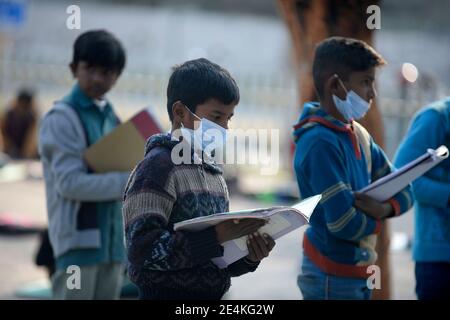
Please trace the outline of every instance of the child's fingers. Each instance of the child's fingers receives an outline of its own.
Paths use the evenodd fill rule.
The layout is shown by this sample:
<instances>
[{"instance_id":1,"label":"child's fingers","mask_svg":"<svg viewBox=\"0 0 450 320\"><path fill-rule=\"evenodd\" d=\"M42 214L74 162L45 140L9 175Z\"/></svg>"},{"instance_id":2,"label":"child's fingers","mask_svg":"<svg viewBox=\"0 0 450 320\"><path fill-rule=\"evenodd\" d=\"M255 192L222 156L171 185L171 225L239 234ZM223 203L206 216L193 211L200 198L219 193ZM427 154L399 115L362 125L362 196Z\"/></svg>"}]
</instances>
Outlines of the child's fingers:
<instances>
[{"instance_id":1,"label":"child's fingers","mask_svg":"<svg viewBox=\"0 0 450 320\"><path fill-rule=\"evenodd\" d=\"M361 193L356 197L361 200L367 203L370 203L379 202L370 196L362 193Z\"/></svg>"},{"instance_id":2,"label":"child's fingers","mask_svg":"<svg viewBox=\"0 0 450 320\"><path fill-rule=\"evenodd\" d=\"M240 226L241 230L246 234L249 234L255 232L264 225L260 223L247 223L245 224L241 223Z\"/></svg>"},{"instance_id":3,"label":"child's fingers","mask_svg":"<svg viewBox=\"0 0 450 320\"><path fill-rule=\"evenodd\" d=\"M366 206L365 202L359 200L355 200L355 204L354 206L360 209L366 209Z\"/></svg>"},{"instance_id":4,"label":"child's fingers","mask_svg":"<svg viewBox=\"0 0 450 320\"><path fill-rule=\"evenodd\" d=\"M374 200L369 196L365 194L361 193L354 192L356 193L354 193L355 199L356 199L364 201L369 201Z\"/></svg>"},{"instance_id":5,"label":"child's fingers","mask_svg":"<svg viewBox=\"0 0 450 320\"><path fill-rule=\"evenodd\" d=\"M256 233L253 235L258 249L257 250L260 254L261 255L261 259L268 256L268 251L269 253L268 247L265 241L261 235L258 233Z\"/></svg>"},{"instance_id":6,"label":"child's fingers","mask_svg":"<svg viewBox=\"0 0 450 320\"><path fill-rule=\"evenodd\" d=\"M252 246L255 256L255 257L258 261L262 260L263 256L263 254L259 245L258 246L257 237L254 235L256 234L251 234L250 236L249 234L250 244Z\"/></svg>"},{"instance_id":7,"label":"child's fingers","mask_svg":"<svg viewBox=\"0 0 450 320\"><path fill-rule=\"evenodd\" d=\"M368 208L373 207L378 205L378 202L372 198L366 195L362 194L360 196L356 197L355 198L355 206L357 205L361 207Z\"/></svg>"},{"instance_id":8,"label":"child's fingers","mask_svg":"<svg viewBox=\"0 0 450 320\"><path fill-rule=\"evenodd\" d=\"M270 245L269 244L268 237L267 239L267 234L265 234L262 236L261 237L263 240L266 246Z\"/></svg>"},{"instance_id":9,"label":"child's fingers","mask_svg":"<svg viewBox=\"0 0 450 320\"><path fill-rule=\"evenodd\" d=\"M275 243L274 239L267 234L264 234L263 236L266 241L266 242L268 245L269 251L272 250L276 243Z\"/></svg>"},{"instance_id":10,"label":"child's fingers","mask_svg":"<svg viewBox=\"0 0 450 320\"><path fill-rule=\"evenodd\" d=\"M252 223L254 223L260 226L264 226L267 222L266 220L262 219L252 219Z\"/></svg>"},{"instance_id":11,"label":"child's fingers","mask_svg":"<svg viewBox=\"0 0 450 320\"><path fill-rule=\"evenodd\" d=\"M353 194L356 199L364 198L363 197L364 195L358 192L354 192Z\"/></svg>"},{"instance_id":12,"label":"child's fingers","mask_svg":"<svg viewBox=\"0 0 450 320\"><path fill-rule=\"evenodd\" d=\"M252 219L248 219L244 220L241 220L240 223L239 223L242 228L251 227L255 227L259 228L263 226L265 222L263 221L265 220L259 220L261 219L256 220Z\"/></svg>"},{"instance_id":13,"label":"child's fingers","mask_svg":"<svg viewBox=\"0 0 450 320\"><path fill-rule=\"evenodd\" d=\"M251 245L251 243L248 237L246 243L247 243L247 247L249 252L250 257L252 255L254 255L253 249Z\"/></svg>"},{"instance_id":14,"label":"child's fingers","mask_svg":"<svg viewBox=\"0 0 450 320\"><path fill-rule=\"evenodd\" d=\"M252 258L257 258L257 253L256 255L255 249L253 243L252 237L250 236L249 236L247 241L247 245L249 252L249 256L254 257Z\"/></svg>"},{"instance_id":15,"label":"child's fingers","mask_svg":"<svg viewBox=\"0 0 450 320\"><path fill-rule=\"evenodd\" d=\"M260 227L258 226L251 225L240 229L241 230L240 233L242 233L244 235L248 235L253 233L257 231Z\"/></svg>"}]
</instances>

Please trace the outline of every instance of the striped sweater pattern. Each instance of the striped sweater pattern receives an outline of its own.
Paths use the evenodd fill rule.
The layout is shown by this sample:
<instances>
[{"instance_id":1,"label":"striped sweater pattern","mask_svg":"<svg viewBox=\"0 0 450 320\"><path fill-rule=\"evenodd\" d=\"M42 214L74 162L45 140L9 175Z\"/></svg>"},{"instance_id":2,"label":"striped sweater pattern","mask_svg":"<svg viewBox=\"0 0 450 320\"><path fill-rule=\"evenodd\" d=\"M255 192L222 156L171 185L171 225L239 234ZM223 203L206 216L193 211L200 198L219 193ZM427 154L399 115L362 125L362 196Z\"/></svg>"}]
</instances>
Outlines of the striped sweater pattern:
<instances>
[{"instance_id":1,"label":"striped sweater pattern","mask_svg":"<svg viewBox=\"0 0 450 320\"><path fill-rule=\"evenodd\" d=\"M197 232L173 231L173 225L178 222L197 217L228 211L229 207L228 190L220 167L214 164L202 162L198 164L174 164L171 158L171 152L174 146L181 142L172 139L171 134L157 134L148 139L144 158L132 172L125 191L123 213L128 261L129 278L138 286L141 299L220 299L230 286L230 277L254 271L258 264L248 264L243 258L223 270L212 264L211 258L223 256L223 247L218 243L214 227Z\"/></svg>"}]
</instances>

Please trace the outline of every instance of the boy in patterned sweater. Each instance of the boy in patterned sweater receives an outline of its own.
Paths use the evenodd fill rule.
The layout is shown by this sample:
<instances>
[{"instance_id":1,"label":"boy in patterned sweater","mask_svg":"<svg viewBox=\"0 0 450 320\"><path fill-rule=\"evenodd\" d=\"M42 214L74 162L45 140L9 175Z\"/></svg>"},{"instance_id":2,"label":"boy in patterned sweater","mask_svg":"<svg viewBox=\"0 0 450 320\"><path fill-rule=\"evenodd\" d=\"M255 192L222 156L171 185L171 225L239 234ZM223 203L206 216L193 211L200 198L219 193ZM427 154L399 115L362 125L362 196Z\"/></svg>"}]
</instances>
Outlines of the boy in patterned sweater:
<instances>
[{"instance_id":1,"label":"boy in patterned sweater","mask_svg":"<svg viewBox=\"0 0 450 320\"><path fill-rule=\"evenodd\" d=\"M222 174L222 169L213 160L213 154L203 147L195 148L191 138L198 133L198 118L202 126L209 125L221 132L225 130L239 100L239 90L234 80L226 70L204 58L187 62L175 68L170 78L167 91L167 107L172 126L172 133L154 135L147 142L144 160L139 163L130 177L125 193L123 210L130 279L138 286L140 299L220 299L230 287L230 277L255 271L260 261L267 256L276 243L267 235L260 235L257 231L264 223L260 220L245 220L225 222L198 232L173 231L173 224L188 219L229 211L228 190ZM219 269L210 259L224 255L222 243L248 234L248 243L249 255L223 269ZM188 145L189 160L180 163L176 159L180 144Z\"/></svg>"}]
</instances>

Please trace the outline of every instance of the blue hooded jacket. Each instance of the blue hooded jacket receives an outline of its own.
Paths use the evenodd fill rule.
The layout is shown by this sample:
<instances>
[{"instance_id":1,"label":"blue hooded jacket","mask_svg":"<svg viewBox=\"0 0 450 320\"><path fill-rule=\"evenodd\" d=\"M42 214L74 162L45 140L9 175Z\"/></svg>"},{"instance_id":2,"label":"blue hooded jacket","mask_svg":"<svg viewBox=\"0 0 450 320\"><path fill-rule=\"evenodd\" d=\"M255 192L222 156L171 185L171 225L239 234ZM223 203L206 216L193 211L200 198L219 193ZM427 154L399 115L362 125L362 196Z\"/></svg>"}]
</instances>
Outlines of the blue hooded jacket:
<instances>
[{"instance_id":1,"label":"blue hooded jacket","mask_svg":"<svg viewBox=\"0 0 450 320\"><path fill-rule=\"evenodd\" d=\"M381 221L372 218L355 208L353 192L363 188L372 182L390 173L394 169L384 152L373 140L364 128L356 122L344 123L334 118L323 110L318 103L305 103L303 112L298 122L294 127L294 137L296 144L294 159L294 166L302 199L317 194L322 194L322 199L311 218L310 227L306 230L303 243L304 253L325 273L343 277L368 278L367 266L375 263L377 258L375 250L376 239L381 227ZM394 206L395 216L405 212L413 205L412 191L407 187L388 201ZM367 138L366 144L370 149L370 157L364 154L364 143L358 139L358 131L363 132ZM367 166L370 158L371 166Z\"/></svg>"}]
</instances>

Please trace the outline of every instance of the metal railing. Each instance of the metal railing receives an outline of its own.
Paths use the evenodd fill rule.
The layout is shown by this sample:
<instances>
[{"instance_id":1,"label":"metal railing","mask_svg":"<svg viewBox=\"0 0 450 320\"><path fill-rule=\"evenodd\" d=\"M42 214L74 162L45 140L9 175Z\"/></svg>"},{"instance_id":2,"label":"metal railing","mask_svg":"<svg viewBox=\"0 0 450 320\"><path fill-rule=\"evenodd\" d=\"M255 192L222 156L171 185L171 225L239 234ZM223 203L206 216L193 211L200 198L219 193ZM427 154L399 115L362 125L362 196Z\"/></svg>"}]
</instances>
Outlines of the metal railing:
<instances>
[{"instance_id":1,"label":"metal railing","mask_svg":"<svg viewBox=\"0 0 450 320\"><path fill-rule=\"evenodd\" d=\"M231 128L238 128L247 129L251 128L278 129L280 138L280 164L283 169L290 170L291 165L290 148L292 141L292 126L300 114L300 108L298 104L297 87L296 81L292 77L281 75L264 76L255 74L236 75L241 94L241 100L231 124ZM12 98L18 88L22 86L32 86L38 94L38 99L41 113L47 111L55 101L65 95L73 84L73 79L67 66L58 64L3 60L0 64L1 83L0 92L0 108L4 108L8 100ZM132 72L124 72L110 96L119 114L124 120L143 107L150 106L163 127L168 130L170 126L166 109L166 87L170 73ZM409 121L415 112L422 106L422 102L413 99L409 100L388 98L381 98L377 101L383 116L385 135L385 145L388 156L392 157L397 147L407 130Z\"/></svg>"}]
</instances>

